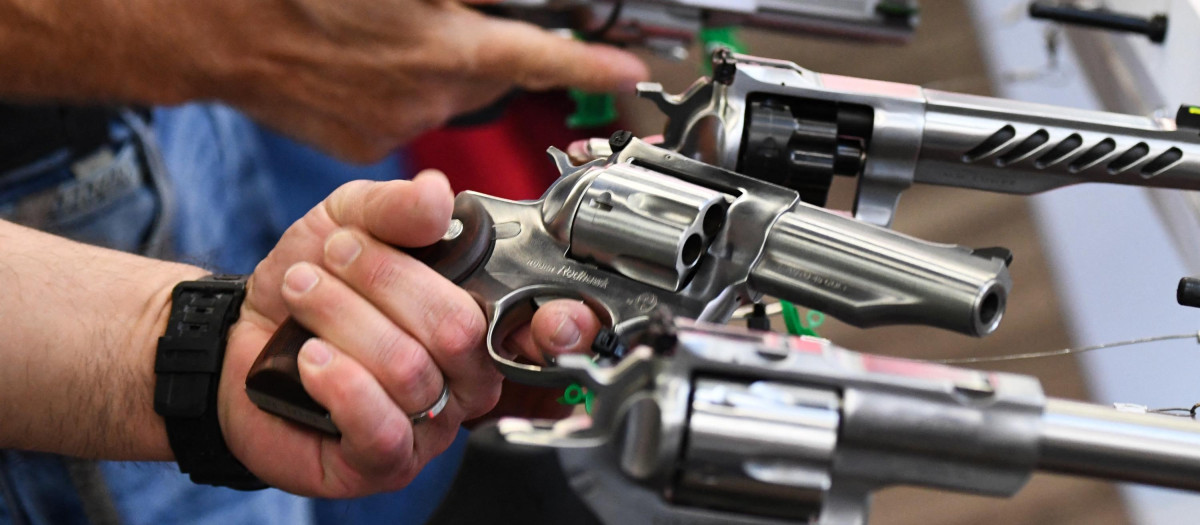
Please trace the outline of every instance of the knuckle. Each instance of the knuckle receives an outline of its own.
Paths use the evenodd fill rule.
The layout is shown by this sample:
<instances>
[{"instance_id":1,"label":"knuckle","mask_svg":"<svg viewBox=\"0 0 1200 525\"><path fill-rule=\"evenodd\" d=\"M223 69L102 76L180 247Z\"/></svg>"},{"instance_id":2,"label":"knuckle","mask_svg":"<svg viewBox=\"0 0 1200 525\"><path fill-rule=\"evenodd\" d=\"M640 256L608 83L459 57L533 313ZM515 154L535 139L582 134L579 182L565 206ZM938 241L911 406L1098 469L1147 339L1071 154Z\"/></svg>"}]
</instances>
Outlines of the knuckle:
<instances>
[{"instance_id":1,"label":"knuckle","mask_svg":"<svg viewBox=\"0 0 1200 525\"><path fill-rule=\"evenodd\" d=\"M399 286L405 274L398 265L388 257L370 257L363 261L363 284L366 290L394 290Z\"/></svg>"},{"instance_id":2,"label":"knuckle","mask_svg":"<svg viewBox=\"0 0 1200 525\"><path fill-rule=\"evenodd\" d=\"M458 356L475 350L483 340L486 334L486 326L483 317L474 304L456 300L448 300L443 303L441 308L432 308L427 310L430 317L427 321L434 327L431 339L431 345L438 351L451 356Z\"/></svg>"},{"instance_id":3,"label":"knuckle","mask_svg":"<svg viewBox=\"0 0 1200 525\"><path fill-rule=\"evenodd\" d=\"M323 202L324 212L336 222L344 222L348 213L354 211L353 207L354 197L363 193L366 187L370 185L372 181L362 180L357 180L343 184L333 191ZM322 208L322 206L314 207L310 214Z\"/></svg>"},{"instance_id":4,"label":"knuckle","mask_svg":"<svg viewBox=\"0 0 1200 525\"><path fill-rule=\"evenodd\" d=\"M386 386L398 397L410 398L404 404L415 410L420 410L436 401L441 391L442 381L440 371L426 360L413 358L425 350L415 343L406 343L403 348L392 350L391 366L386 366L387 374L385 378Z\"/></svg>"},{"instance_id":5,"label":"knuckle","mask_svg":"<svg viewBox=\"0 0 1200 525\"><path fill-rule=\"evenodd\" d=\"M373 352L376 362L386 370L391 370L393 363L407 363L414 350L415 343L408 337L395 328L389 328L377 337L372 346Z\"/></svg>"},{"instance_id":6,"label":"knuckle","mask_svg":"<svg viewBox=\"0 0 1200 525\"><path fill-rule=\"evenodd\" d=\"M375 463L387 470L394 468L405 468L410 467L413 461L412 454L407 454L408 432L402 431L403 424L398 417L388 424L383 424L370 436L363 442L362 451L368 458L375 458Z\"/></svg>"},{"instance_id":7,"label":"knuckle","mask_svg":"<svg viewBox=\"0 0 1200 525\"><path fill-rule=\"evenodd\" d=\"M355 453L357 459L355 469L370 485L394 489L402 488L412 481L421 470L421 464L404 439L409 433L403 431L394 425L389 425L395 431L387 432L380 432L366 441L361 443Z\"/></svg>"},{"instance_id":8,"label":"knuckle","mask_svg":"<svg viewBox=\"0 0 1200 525\"><path fill-rule=\"evenodd\" d=\"M466 414L466 419L473 419L481 416L492 410L499 402L502 392L502 381L497 373L496 377L481 386L478 391L469 399L463 400L463 409Z\"/></svg>"},{"instance_id":9,"label":"knuckle","mask_svg":"<svg viewBox=\"0 0 1200 525\"><path fill-rule=\"evenodd\" d=\"M420 408L432 403L437 397L440 379L431 366L407 363L395 369L390 378L394 383L418 398L411 401Z\"/></svg>"}]
</instances>

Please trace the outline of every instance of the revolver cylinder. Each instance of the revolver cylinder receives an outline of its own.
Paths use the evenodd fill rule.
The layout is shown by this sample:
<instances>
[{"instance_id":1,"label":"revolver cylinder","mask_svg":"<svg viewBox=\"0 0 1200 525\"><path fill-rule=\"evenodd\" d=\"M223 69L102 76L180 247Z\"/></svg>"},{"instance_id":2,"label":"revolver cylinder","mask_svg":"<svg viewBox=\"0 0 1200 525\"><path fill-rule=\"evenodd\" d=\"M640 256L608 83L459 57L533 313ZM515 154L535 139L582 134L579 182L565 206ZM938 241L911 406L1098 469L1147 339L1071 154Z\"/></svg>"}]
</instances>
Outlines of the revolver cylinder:
<instances>
[{"instance_id":1,"label":"revolver cylinder","mask_svg":"<svg viewBox=\"0 0 1200 525\"><path fill-rule=\"evenodd\" d=\"M771 228L761 258L751 272L751 284L757 291L779 297L790 298L803 305L823 311L855 326L866 327L888 324L927 324L975 336L987 335L997 328L1002 317L1011 281L1004 259L978 255L960 246L935 244L840 217L829 212L802 204L781 217Z\"/></svg>"},{"instance_id":2,"label":"revolver cylinder","mask_svg":"<svg viewBox=\"0 0 1200 525\"><path fill-rule=\"evenodd\" d=\"M747 514L760 514L802 519L817 513L832 482L831 473L838 442L840 397L834 390L772 381L751 382L704 377L695 379L687 439L680 456L681 470L675 493L675 503L724 508Z\"/></svg>"},{"instance_id":3,"label":"revolver cylinder","mask_svg":"<svg viewBox=\"0 0 1200 525\"><path fill-rule=\"evenodd\" d=\"M594 179L584 193L572 224L570 255L577 260L593 260L638 281L672 291L679 290L700 260L704 252L724 223L726 202L722 193L670 177L630 164L617 164L607 168Z\"/></svg>"}]
</instances>

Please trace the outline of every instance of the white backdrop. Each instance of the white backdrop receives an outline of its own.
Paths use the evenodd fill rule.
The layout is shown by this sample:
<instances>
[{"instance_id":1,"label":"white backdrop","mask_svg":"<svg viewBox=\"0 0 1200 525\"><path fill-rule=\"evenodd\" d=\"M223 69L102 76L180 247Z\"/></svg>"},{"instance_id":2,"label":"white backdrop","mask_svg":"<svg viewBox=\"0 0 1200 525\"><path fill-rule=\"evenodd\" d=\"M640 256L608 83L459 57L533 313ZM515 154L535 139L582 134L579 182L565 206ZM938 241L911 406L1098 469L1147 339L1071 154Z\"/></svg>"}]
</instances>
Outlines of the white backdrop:
<instances>
[{"instance_id":1,"label":"white backdrop","mask_svg":"<svg viewBox=\"0 0 1200 525\"><path fill-rule=\"evenodd\" d=\"M1078 346L1163 334L1195 332L1200 326L1200 311L1176 305L1173 292L1179 279L1200 265L1189 253L1200 253L1200 239L1183 249L1164 225L1159 204L1182 205L1178 198L1157 199L1146 190L1112 185L1089 185L1056 190L1033 198L1033 204L1069 327ZM1069 43L1062 39L1057 72L1046 72L1045 23L1028 19L1024 0L971 0L971 8L998 95L1007 98L1102 110L1098 89L1111 89L1120 79L1094 86L1083 72ZM1151 344L1096 352L1081 357L1096 402L1130 402L1156 407L1190 406L1200 400L1200 345L1195 340ZM1148 85L1137 90L1144 100L1132 101L1145 107L1167 106L1170 116L1181 101L1200 102L1200 0L1106 1L1113 10L1142 14L1169 12L1170 24L1165 45L1155 45L1142 35L1105 36L1133 52L1122 58L1149 72ZM1200 495L1128 485L1124 489L1135 524L1195 523L1200 513Z\"/></svg>"}]
</instances>

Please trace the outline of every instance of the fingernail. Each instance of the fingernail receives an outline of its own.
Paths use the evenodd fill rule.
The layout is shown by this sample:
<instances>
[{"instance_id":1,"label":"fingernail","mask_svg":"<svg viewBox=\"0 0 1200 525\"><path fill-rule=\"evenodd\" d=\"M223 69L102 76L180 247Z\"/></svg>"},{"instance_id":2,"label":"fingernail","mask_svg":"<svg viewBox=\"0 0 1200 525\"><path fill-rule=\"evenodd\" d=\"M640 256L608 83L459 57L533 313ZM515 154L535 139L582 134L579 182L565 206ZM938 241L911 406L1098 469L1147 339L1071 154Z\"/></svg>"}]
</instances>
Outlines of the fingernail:
<instances>
[{"instance_id":1,"label":"fingernail","mask_svg":"<svg viewBox=\"0 0 1200 525\"><path fill-rule=\"evenodd\" d=\"M636 93L637 89L637 85L642 81L634 79L628 79L621 82L618 87L619 93L632 94Z\"/></svg>"},{"instance_id":2,"label":"fingernail","mask_svg":"<svg viewBox=\"0 0 1200 525\"><path fill-rule=\"evenodd\" d=\"M340 267L345 267L355 260L362 250L362 245L351 231L341 230L330 237L327 241L324 248L326 257L332 265Z\"/></svg>"},{"instance_id":3,"label":"fingernail","mask_svg":"<svg viewBox=\"0 0 1200 525\"><path fill-rule=\"evenodd\" d=\"M579 340L581 336L580 330L570 315L563 314L559 324L555 331L550 338L551 345L561 348L573 347Z\"/></svg>"},{"instance_id":4,"label":"fingernail","mask_svg":"<svg viewBox=\"0 0 1200 525\"><path fill-rule=\"evenodd\" d=\"M308 365L315 367L322 367L330 362L332 354L328 347L322 341L315 339L311 339L302 346L299 355L300 359L304 360Z\"/></svg>"},{"instance_id":5,"label":"fingernail","mask_svg":"<svg viewBox=\"0 0 1200 525\"><path fill-rule=\"evenodd\" d=\"M301 263L293 266L287 271L284 277L285 286L292 291L296 293L304 293L310 291L320 279L312 267L306 263Z\"/></svg>"}]
</instances>

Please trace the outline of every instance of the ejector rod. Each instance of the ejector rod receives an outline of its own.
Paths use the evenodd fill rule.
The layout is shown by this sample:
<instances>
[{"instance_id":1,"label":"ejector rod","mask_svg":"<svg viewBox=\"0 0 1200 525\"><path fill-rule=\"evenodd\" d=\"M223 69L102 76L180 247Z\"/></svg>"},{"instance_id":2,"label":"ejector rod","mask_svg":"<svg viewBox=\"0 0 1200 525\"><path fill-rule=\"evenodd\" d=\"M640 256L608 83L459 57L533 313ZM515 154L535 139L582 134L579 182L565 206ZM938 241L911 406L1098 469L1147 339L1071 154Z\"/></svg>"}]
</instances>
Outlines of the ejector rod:
<instances>
[{"instance_id":1,"label":"ejector rod","mask_svg":"<svg viewBox=\"0 0 1200 525\"><path fill-rule=\"evenodd\" d=\"M908 323L935 326L974 336L986 335L995 330L1001 320L1011 282L1003 256L975 252L960 246L932 243L842 217L805 204L801 204L782 215L771 227L761 257L751 271L750 283L755 290L772 296L794 300L859 327Z\"/></svg>"}]
</instances>

